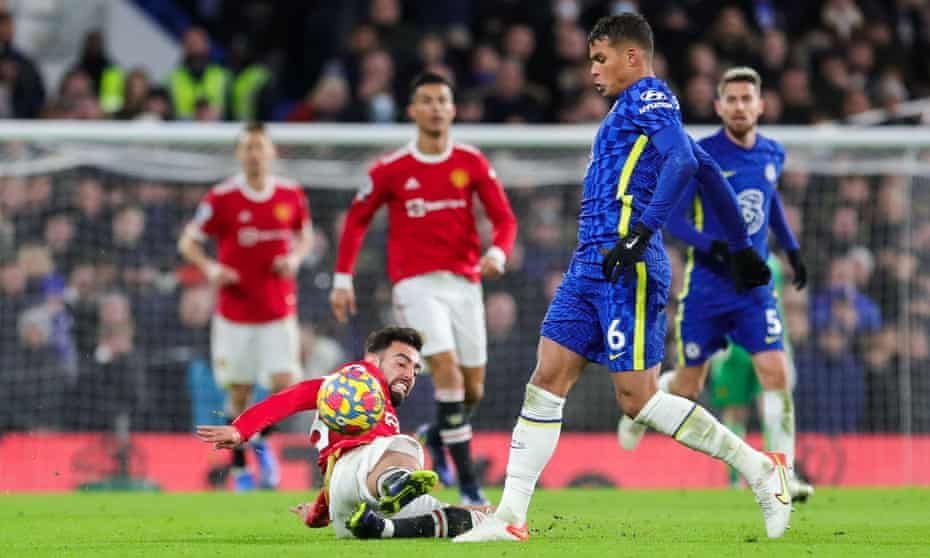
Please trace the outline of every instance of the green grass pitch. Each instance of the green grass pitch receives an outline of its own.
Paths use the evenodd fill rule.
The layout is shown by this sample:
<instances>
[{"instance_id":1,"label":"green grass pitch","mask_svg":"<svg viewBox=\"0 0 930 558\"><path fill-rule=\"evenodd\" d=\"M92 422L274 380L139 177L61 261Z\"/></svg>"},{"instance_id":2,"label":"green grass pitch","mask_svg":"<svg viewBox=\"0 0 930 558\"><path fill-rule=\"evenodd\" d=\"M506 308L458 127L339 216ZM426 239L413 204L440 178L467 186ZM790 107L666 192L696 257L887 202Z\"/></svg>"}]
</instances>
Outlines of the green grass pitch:
<instances>
[{"instance_id":1,"label":"green grass pitch","mask_svg":"<svg viewBox=\"0 0 930 558\"><path fill-rule=\"evenodd\" d=\"M590 556L688 557L762 556L825 557L930 556L930 489L819 489L812 501L796 507L791 529L782 540L769 541L765 536L760 514L749 491L628 491L601 489L578 489L537 492L531 511L531 540L527 543L492 543L476 545L455 545L446 540L337 541L331 529L306 529L286 510L289 505L312 498L310 493L100 494L33 495L0 495L0 555L9 557L72 556L267 556L279 558L309 556L429 558L433 556L566 557ZM446 490L438 495L452 501L454 494ZM499 492L491 491L492 500L499 498Z\"/></svg>"}]
</instances>

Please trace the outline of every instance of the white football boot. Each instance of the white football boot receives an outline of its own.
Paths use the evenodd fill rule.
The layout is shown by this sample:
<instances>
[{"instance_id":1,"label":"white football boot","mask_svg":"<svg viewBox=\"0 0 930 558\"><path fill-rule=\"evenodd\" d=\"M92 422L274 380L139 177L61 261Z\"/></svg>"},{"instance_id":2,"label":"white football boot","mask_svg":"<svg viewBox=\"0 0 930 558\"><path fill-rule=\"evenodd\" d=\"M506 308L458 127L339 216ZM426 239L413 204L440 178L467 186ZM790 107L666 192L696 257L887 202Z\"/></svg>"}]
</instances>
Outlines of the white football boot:
<instances>
[{"instance_id":1,"label":"white football boot","mask_svg":"<svg viewBox=\"0 0 930 558\"><path fill-rule=\"evenodd\" d=\"M763 513L768 538L778 538L782 536L789 525L792 508L792 500L789 483L793 476L791 470L787 467L784 454L776 452L763 452L770 461L761 477L751 482L750 486Z\"/></svg>"},{"instance_id":2,"label":"white football boot","mask_svg":"<svg viewBox=\"0 0 930 558\"><path fill-rule=\"evenodd\" d=\"M482 542L499 541L526 541L529 537L529 533L527 525L519 526L509 524L493 515L489 515L470 530L452 539L454 543Z\"/></svg>"},{"instance_id":3,"label":"white football boot","mask_svg":"<svg viewBox=\"0 0 930 558\"><path fill-rule=\"evenodd\" d=\"M619 443L622 448L629 451L634 450L638 445L646 431L647 426L636 422L635 420L624 414L618 422L617 433Z\"/></svg>"}]
</instances>

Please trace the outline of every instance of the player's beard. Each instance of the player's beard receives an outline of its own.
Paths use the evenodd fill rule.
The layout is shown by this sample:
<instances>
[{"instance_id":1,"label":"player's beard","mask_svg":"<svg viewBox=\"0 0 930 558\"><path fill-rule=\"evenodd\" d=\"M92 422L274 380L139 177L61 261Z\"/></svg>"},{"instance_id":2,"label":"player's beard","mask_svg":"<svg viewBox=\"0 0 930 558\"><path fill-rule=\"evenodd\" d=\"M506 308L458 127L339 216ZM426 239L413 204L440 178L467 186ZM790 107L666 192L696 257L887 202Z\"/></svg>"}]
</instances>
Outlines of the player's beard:
<instances>
[{"instance_id":1,"label":"player's beard","mask_svg":"<svg viewBox=\"0 0 930 558\"><path fill-rule=\"evenodd\" d=\"M391 402L395 408L399 407L406 399L406 391L402 394L395 391L392 384L389 388Z\"/></svg>"}]
</instances>

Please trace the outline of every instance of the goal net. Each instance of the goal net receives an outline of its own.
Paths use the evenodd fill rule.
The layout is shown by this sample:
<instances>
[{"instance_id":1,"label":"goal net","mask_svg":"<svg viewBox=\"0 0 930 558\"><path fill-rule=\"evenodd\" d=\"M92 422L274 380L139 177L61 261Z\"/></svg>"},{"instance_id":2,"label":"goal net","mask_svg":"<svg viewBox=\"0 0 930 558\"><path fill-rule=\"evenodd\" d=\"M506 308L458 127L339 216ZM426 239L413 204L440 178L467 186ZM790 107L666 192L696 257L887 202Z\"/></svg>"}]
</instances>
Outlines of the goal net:
<instances>
[{"instance_id":1,"label":"goal net","mask_svg":"<svg viewBox=\"0 0 930 558\"><path fill-rule=\"evenodd\" d=\"M0 446L21 433L123 432L186 433L197 423L215 423L222 418L223 395L213 383L209 360L209 323L215 293L175 253L177 234L211 185L238 171L232 147L240 127L232 125L0 122L0 435ZM799 238L810 274L807 290L795 292L788 279L781 299L795 365L800 460L820 482L930 483L930 243L930 131L911 129L772 128L766 132L784 143L790 156L780 189L788 218ZM504 447L533 367L540 323L574 246L580 186L595 129L587 127L457 127L455 139L483 148L505 184L521 228L506 277L485 283L489 354L485 399L474 416L478 447L482 434L495 432ZM297 179L306 189L314 222L315 246L299 275L299 313L305 376L318 376L361 354L361 344L368 331L393 321L385 264L386 219L382 212L369 229L356 273L359 313L349 326L336 325L327 306L335 252L344 212L374 158L411 140L413 130L404 126L271 126L280 154L275 173ZM600 443L610 443L619 415L608 375L591 367L571 393L564 415L568 433L601 433ZM425 376L400 414L406 432L433 417L432 390ZM861 454L857 467L876 472L895 460L895 477L847 476L846 461ZM71 461L71 468L109 458L114 450L102 446ZM669 240L678 289L683 251ZM670 339L666 369L675 365L674 339ZM120 467L145 467L124 454ZM696 138L713 130L691 129ZM598 459L581 448L581 459ZM482 216L485 241L491 229ZM29 454L3 455L28 461ZM667 311L674 316L674 295Z\"/></svg>"}]
</instances>

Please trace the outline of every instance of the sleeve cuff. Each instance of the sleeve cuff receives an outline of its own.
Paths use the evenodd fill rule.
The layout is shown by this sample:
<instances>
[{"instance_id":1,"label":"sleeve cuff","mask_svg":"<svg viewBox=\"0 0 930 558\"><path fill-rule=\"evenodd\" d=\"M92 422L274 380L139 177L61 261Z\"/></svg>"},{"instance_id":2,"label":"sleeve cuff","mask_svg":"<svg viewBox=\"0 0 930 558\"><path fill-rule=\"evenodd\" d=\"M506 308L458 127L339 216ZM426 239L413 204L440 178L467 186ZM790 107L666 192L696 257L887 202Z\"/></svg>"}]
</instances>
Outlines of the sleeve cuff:
<instances>
[{"instance_id":1,"label":"sleeve cuff","mask_svg":"<svg viewBox=\"0 0 930 558\"><path fill-rule=\"evenodd\" d=\"M496 246L491 246L487 251L485 255L496 262L501 270L504 268L507 260L507 257L504 251L500 247Z\"/></svg>"},{"instance_id":2,"label":"sleeve cuff","mask_svg":"<svg viewBox=\"0 0 930 558\"><path fill-rule=\"evenodd\" d=\"M339 272L333 274L333 289L353 289L353 278L351 274L345 273L337 273Z\"/></svg>"}]
</instances>

